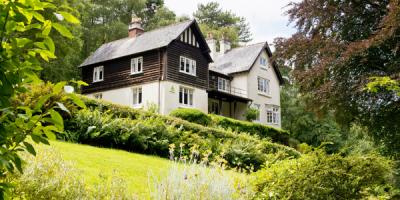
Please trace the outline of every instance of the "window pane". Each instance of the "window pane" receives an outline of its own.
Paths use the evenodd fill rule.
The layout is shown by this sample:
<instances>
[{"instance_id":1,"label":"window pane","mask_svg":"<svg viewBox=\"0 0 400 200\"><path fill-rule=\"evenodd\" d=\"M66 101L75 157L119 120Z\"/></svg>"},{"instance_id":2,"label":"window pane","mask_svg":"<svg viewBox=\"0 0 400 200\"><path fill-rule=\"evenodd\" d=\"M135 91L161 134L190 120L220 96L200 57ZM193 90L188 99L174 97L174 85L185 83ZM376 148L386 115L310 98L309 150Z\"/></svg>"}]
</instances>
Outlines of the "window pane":
<instances>
[{"instance_id":1,"label":"window pane","mask_svg":"<svg viewBox=\"0 0 400 200\"><path fill-rule=\"evenodd\" d=\"M142 70L142 61L143 63L142 58L139 58L138 61L138 67L137 72L141 72Z\"/></svg>"},{"instance_id":2,"label":"window pane","mask_svg":"<svg viewBox=\"0 0 400 200\"><path fill-rule=\"evenodd\" d=\"M133 91L133 103L134 105L138 104L138 97L137 92L137 88L134 88Z\"/></svg>"},{"instance_id":3,"label":"window pane","mask_svg":"<svg viewBox=\"0 0 400 200\"><path fill-rule=\"evenodd\" d=\"M190 90L189 95L189 105L193 105L193 91Z\"/></svg>"},{"instance_id":4,"label":"window pane","mask_svg":"<svg viewBox=\"0 0 400 200\"><path fill-rule=\"evenodd\" d=\"M185 70L188 74L189 73L190 65L191 63L189 59L186 59L186 65Z\"/></svg>"},{"instance_id":5,"label":"window pane","mask_svg":"<svg viewBox=\"0 0 400 200\"><path fill-rule=\"evenodd\" d=\"M183 88L180 88L179 95L179 103L181 103L182 105L183 101Z\"/></svg>"},{"instance_id":6,"label":"window pane","mask_svg":"<svg viewBox=\"0 0 400 200\"><path fill-rule=\"evenodd\" d=\"M183 98L184 102L182 103L186 105L188 104L188 94L186 89L184 89Z\"/></svg>"},{"instance_id":7,"label":"window pane","mask_svg":"<svg viewBox=\"0 0 400 200\"><path fill-rule=\"evenodd\" d=\"M138 104L141 104L142 102L142 92L143 91L139 90L138 97Z\"/></svg>"},{"instance_id":8,"label":"window pane","mask_svg":"<svg viewBox=\"0 0 400 200\"><path fill-rule=\"evenodd\" d=\"M102 69L99 73L99 80L103 80L103 72Z\"/></svg>"},{"instance_id":9,"label":"window pane","mask_svg":"<svg viewBox=\"0 0 400 200\"><path fill-rule=\"evenodd\" d=\"M185 59L186 58L182 57L180 59L180 70L183 71L185 70Z\"/></svg>"}]
</instances>

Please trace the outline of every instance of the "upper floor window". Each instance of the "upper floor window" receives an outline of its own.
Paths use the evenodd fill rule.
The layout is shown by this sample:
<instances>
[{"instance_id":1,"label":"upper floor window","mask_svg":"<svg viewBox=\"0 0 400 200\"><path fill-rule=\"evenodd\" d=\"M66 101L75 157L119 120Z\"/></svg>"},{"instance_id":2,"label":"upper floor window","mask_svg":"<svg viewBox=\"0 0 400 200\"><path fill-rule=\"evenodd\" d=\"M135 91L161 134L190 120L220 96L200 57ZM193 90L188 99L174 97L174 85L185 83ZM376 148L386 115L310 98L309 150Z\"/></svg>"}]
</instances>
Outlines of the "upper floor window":
<instances>
[{"instance_id":1,"label":"upper floor window","mask_svg":"<svg viewBox=\"0 0 400 200\"><path fill-rule=\"evenodd\" d=\"M142 87L134 87L136 88L132 88L132 98L133 96L132 100L133 106L138 106L142 104Z\"/></svg>"},{"instance_id":2,"label":"upper floor window","mask_svg":"<svg viewBox=\"0 0 400 200\"><path fill-rule=\"evenodd\" d=\"M267 109L267 123L270 124L279 124L280 116L279 111L279 107L275 106L273 106L268 108Z\"/></svg>"},{"instance_id":3,"label":"upper floor window","mask_svg":"<svg viewBox=\"0 0 400 200\"><path fill-rule=\"evenodd\" d=\"M267 67L268 66L268 62L266 58L262 57L260 57L260 65L265 66L263 67Z\"/></svg>"},{"instance_id":4,"label":"upper floor window","mask_svg":"<svg viewBox=\"0 0 400 200\"><path fill-rule=\"evenodd\" d=\"M184 87L180 87L179 94L179 103L186 106L193 106L193 96L194 90L189 88Z\"/></svg>"},{"instance_id":5,"label":"upper floor window","mask_svg":"<svg viewBox=\"0 0 400 200\"><path fill-rule=\"evenodd\" d=\"M218 90L223 91L224 91L228 92L229 90L230 83L229 80L224 78L218 77Z\"/></svg>"},{"instance_id":6,"label":"upper floor window","mask_svg":"<svg viewBox=\"0 0 400 200\"><path fill-rule=\"evenodd\" d=\"M102 93L98 93L93 95L95 99L102 99L103 95L102 97Z\"/></svg>"},{"instance_id":7,"label":"upper floor window","mask_svg":"<svg viewBox=\"0 0 400 200\"><path fill-rule=\"evenodd\" d=\"M131 74L133 74L142 73L143 71L143 57L139 57L131 59Z\"/></svg>"},{"instance_id":8,"label":"upper floor window","mask_svg":"<svg viewBox=\"0 0 400 200\"><path fill-rule=\"evenodd\" d=\"M104 66L97 66L99 67L95 67L93 73L93 82L96 82L103 81L104 77Z\"/></svg>"},{"instance_id":9,"label":"upper floor window","mask_svg":"<svg viewBox=\"0 0 400 200\"><path fill-rule=\"evenodd\" d=\"M185 57L183 56L181 56L180 59L180 72L188 74L195 76L196 76L196 61Z\"/></svg>"},{"instance_id":10,"label":"upper floor window","mask_svg":"<svg viewBox=\"0 0 400 200\"><path fill-rule=\"evenodd\" d=\"M270 82L269 80L264 78L258 77L258 91L262 93L270 95Z\"/></svg>"}]
</instances>

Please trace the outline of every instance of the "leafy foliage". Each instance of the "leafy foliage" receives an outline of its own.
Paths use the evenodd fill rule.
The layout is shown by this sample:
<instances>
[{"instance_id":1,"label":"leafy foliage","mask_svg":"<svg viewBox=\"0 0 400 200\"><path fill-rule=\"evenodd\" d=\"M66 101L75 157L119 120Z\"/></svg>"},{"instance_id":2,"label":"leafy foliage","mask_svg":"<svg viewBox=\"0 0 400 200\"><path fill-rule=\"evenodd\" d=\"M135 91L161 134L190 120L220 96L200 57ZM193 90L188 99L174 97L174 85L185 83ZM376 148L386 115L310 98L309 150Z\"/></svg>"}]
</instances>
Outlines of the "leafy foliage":
<instances>
[{"instance_id":1,"label":"leafy foliage","mask_svg":"<svg viewBox=\"0 0 400 200\"><path fill-rule=\"evenodd\" d=\"M78 23L77 19L68 12L73 9L64 4L57 5L48 1L11 1L5 0L0 5L0 39L1 43L0 48L0 136L0 158L2 161L0 164L0 176L4 176L16 169L22 173L22 161L17 152L22 151L27 151L35 156L36 153L32 145L25 138L30 137L34 142L48 144L47 139L55 139L55 133L64 131L63 119L59 111L65 108L62 103L51 101L52 97L58 95L63 92L63 88L66 82L61 82L55 85L49 94L40 97L34 106L18 105L11 105L12 100L16 95L27 92L27 83L39 83L40 81L36 74L41 70L40 61L48 61L55 58L55 44L50 34L52 30L65 37L70 38L72 37L71 33L62 23L48 16L54 13L62 15L67 22ZM0 186L0 196L4 198L4 192L10 186L2 180ZM78 98L73 94L65 94L64 100L70 99L74 101Z\"/></svg>"},{"instance_id":2,"label":"leafy foliage","mask_svg":"<svg viewBox=\"0 0 400 200\"><path fill-rule=\"evenodd\" d=\"M247 109L244 115L244 116L246 119L246 120L250 122L257 119L257 116L260 114L258 109L257 109L251 107L247 108Z\"/></svg>"},{"instance_id":3,"label":"leafy foliage","mask_svg":"<svg viewBox=\"0 0 400 200\"><path fill-rule=\"evenodd\" d=\"M211 122L211 118L206 114L200 111L201 110L186 108L178 108L170 113L171 116L179 118L198 124L206 126L210 124Z\"/></svg>"},{"instance_id":4,"label":"leafy foliage","mask_svg":"<svg viewBox=\"0 0 400 200\"><path fill-rule=\"evenodd\" d=\"M279 65L294 67L295 80L300 86L301 93L308 93L312 98L308 99L308 106L321 115L333 112L336 120L344 129L348 129L352 123L359 123L367 128L376 141L385 144L389 154L397 156L400 149L398 143L394 143L398 138L400 129L398 123L391 123L399 120L400 107L398 94L391 90L379 90L376 94L363 89L370 81L370 77L389 77L398 82L400 70L398 66L400 59L398 47L400 44L398 38L400 34L400 0L368 1L353 1L349 0L333 1L316 0L291 3L287 12L290 19L295 25L298 31L290 39L279 38L275 40L276 54L276 60Z\"/></svg>"},{"instance_id":5,"label":"leafy foliage","mask_svg":"<svg viewBox=\"0 0 400 200\"><path fill-rule=\"evenodd\" d=\"M251 41L251 35L249 25L243 17L240 17L230 11L223 11L218 2L210 2L205 4L199 4L197 11L193 15L200 25L204 34L212 33L219 38L225 37L225 38L230 40L235 46L240 42L247 42Z\"/></svg>"},{"instance_id":6,"label":"leafy foliage","mask_svg":"<svg viewBox=\"0 0 400 200\"><path fill-rule=\"evenodd\" d=\"M391 195L397 195L391 186L393 169L392 163L384 157L376 155L353 156L343 157L337 154L331 155L326 155L322 149L302 155L300 159L278 161L267 165L265 169L261 170L255 174L254 183L257 192L255 199L346 199L385 198L397 198Z\"/></svg>"}]
</instances>

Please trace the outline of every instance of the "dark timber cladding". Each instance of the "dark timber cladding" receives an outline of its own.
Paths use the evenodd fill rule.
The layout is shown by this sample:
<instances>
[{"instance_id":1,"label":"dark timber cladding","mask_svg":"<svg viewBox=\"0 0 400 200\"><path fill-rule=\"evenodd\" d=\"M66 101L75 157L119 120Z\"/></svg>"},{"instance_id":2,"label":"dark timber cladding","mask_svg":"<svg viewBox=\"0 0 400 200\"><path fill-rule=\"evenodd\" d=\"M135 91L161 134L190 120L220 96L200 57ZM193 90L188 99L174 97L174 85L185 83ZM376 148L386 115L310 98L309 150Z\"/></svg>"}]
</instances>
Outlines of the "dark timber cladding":
<instances>
[{"instance_id":1,"label":"dark timber cladding","mask_svg":"<svg viewBox=\"0 0 400 200\"><path fill-rule=\"evenodd\" d=\"M167 48L167 60L166 79L180 83L183 83L192 86L204 89L208 89L208 61L201 49L191 45L182 42L175 39ZM180 56L183 56L192 59L196 60L196 76L191 75L183 73L179 71L180 61Z\"/></svg>"},{"instance_id":2,"label":"dark timber cladding","mask_svg":"<svg viewBox=\"0 0 400 200\"><path fill-rule=\"evenodd\" d=\"M164 54L164 49L157 49L139 54L118 58L114 60L110 60L100 63L92 65L82 67L82 79L90 85L82 88L82 93L92 93L112 89L142 84L143 83L159 80L161 79L162 71L162 62ZM143 73L132 75L130 70L131 58L143 56ZM98 66L104 66L104 80L99 82L93 82L93 69Z\"/></svg>"}]
</instances>

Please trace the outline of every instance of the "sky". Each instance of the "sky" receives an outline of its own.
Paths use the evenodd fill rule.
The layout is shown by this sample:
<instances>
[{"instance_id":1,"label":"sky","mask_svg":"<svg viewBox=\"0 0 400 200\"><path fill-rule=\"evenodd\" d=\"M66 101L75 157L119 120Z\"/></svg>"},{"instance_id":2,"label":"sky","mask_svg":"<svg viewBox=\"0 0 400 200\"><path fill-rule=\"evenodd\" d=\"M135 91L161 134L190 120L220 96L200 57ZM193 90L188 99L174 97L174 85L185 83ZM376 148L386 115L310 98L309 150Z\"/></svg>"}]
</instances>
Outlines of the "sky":
<instances>
[{"instance_id":1,"label":"sky","mask_svg":"<svg viewBox=\"0 0 400 200\"><path fill-rule=\"evenodd\" d=\"M272 46L273 39L277 37L288 37L295 32L292 24L288 25L288 17L283 14L288 9L284 7L293 0L164 0L166 6L171 10L175 12L178 16L185 15L192 17L192 15L197 9L197 5L201 3L206 3L212 1L216 1L220 3L221 7L225 10L230 10L239 16L245 17L250 24L253 40L249 44L266 41Z\"/></svg>"}]
</instances>

